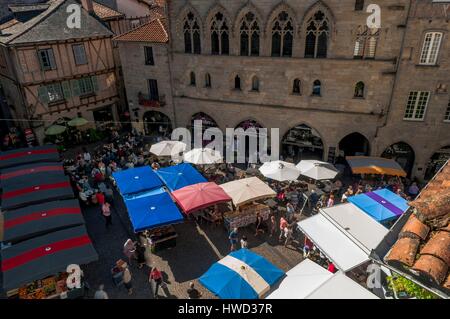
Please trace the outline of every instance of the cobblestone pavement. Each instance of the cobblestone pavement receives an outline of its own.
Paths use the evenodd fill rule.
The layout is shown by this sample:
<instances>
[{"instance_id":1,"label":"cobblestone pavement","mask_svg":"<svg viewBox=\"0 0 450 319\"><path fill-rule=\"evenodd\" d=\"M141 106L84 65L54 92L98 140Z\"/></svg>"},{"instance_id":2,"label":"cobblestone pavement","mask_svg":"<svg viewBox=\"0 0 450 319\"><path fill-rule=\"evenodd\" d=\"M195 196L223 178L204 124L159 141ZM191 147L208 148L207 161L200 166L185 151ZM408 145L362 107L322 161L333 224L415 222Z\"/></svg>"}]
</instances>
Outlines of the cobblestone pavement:
<instances>
[{"instance_id":1,"label":"cobblestone pavement","mask_svg":"<svg viewBox=\"0 0 450 319\"><path fill-rule=\"evenodd\" d=\"M202 298L216 298L196 280L214 263L229 253L228 232L221 226L198 224L190 219L181 224L174 225L178 234L177 246L154 254L147 252L147 266L155 266L163 271L167 288L166 292L159 292L160 298L187 298L187 290L190 281L194 281L197 287L203 294ZM124 204L120 196L116 192L113 214L113 226L106 230L99 206L91 207L84 207L83 211L88 232L99 255L99 260L83 267L85 278L94 292L99 284L103 284L110 298L153 298L148 281L149 267L138 269L136 263L132 263L130 270L133 276L133 294L129 296L124 286L116 287L113 282L110 271L117 260L125 257L122 252L123 245L128 238L135 239ZM271 238L265 233L255 239L254 228L250 227L239 230L239 234L247 236L250 249L266 258L286 272L301 261L300 249L290 245L286 247L278 242L277 237ZM298 246L294 241L294 246Z\"/></svg>"}]
</instances>

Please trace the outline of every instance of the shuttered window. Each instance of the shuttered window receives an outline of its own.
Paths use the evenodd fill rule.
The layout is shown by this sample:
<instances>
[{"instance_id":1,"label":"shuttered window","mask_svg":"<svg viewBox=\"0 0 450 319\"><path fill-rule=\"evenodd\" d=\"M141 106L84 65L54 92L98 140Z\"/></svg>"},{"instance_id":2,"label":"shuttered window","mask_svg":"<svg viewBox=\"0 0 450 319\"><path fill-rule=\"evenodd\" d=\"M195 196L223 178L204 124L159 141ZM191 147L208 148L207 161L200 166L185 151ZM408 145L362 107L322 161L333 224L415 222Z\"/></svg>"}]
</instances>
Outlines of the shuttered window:
<instances>
[{"instance_id":1,"label":"shuttered window","mask_svg":"<svg viewBox=\"0 0 450 319\"><path fill-rule=\"evenodd\" d=\"M74 57L75 63L77 65L82 65L87 64L87 59L84 44L74 44L76 45L72 45L72 49Z\"/></svg>"},{"instance_id":2,"label":"shuttered window","mask_svg":"<svg viewBox=\"0 0 450 319\"><path fill-rule=\"evenodd\" d=\"M85 77L80 79L72 80L71 82L71 86L73 94L73 95L77 96L81 96L91 94L96 92L99 91L98 83L96 75L91 77Z\"/></svg>"},{"instance_id":3,"label":"shuttered window","mask_svg":"<svg viewBox=\"0 0 450 319\"><path fill-rule=\"evenodd\" d=\"M52 49L45 49L43 50L38 50L38 56L40 64L42 70L46 71L48 70L52 70L56 69L56 64L54 56L53 51Z\"/></svg>"},{"instance_id":4,"label":"shuttered window","mask_svg":"<svg viewBox=\"0 0 450 319\"><path fill-rule=\"evenodd\" d=\"M149 79L148 81L149 89L150 100L155 101L159 101L159 96L157 80L153 79Z\"/></svg>"}]
</instances>

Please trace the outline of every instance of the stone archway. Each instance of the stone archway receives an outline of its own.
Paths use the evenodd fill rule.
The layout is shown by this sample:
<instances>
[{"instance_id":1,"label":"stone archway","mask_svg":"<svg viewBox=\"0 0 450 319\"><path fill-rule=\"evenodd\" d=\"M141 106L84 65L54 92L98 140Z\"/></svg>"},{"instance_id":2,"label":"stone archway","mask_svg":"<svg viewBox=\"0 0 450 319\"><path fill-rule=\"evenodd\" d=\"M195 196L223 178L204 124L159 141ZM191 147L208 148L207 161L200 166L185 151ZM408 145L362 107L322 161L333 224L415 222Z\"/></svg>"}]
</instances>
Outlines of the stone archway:
<instances>
[{"instance_id":1,"label":"stone archway","mask_svg":"<svg viewBox=\"0 0 450 319\"><path fill-rule=\"evenodd\" d=\"M172 129L172 124L170 118L162 112L154 111L148 111L144 113L143 118L145 134L149 136L167 136L171 133Z\"/></svg>"},{"instance_id":2,"label":"stone archway","mask_svg":"<svg viewBox=\"0 0 450 319\"><path fill-rule=\"evenodd\" d=\"M424 180L430 180L450 158L450 145L448 145L443 147L433 154L430 159L427 165L424 178L426 179Z\"/></svg>"},{"instance_id":3,"label":"stone archway","mask_svg":"<svg viewBox=\"0 0 450 319\"><path fill-rule=\"evenodd\" d=\"M295 163L305 159L312 159L323 160L324 152L324 143L319 133L313 128L305 124L301 124L290 129L283 137L281 143L281 154L283 158Z\"/></svg>"},{"instance_id":4,"label":"stone archway","mask_svg":"<svg viewBox=\"0 0 450 319\"><path fill-rule=\"evenodd\" d=\"M190 125L191 135L193 139L195 137L194 133L195 121L201 121L201 126L202 142L203 146L205 146L212 141L203 139L203 133L209 128L218 128L218 124L217 123L212 117L207 114L203 112L199 112L194 114L193 114L190 121Z\"/></svg>"},{"instance_id":5,"label":"stone archway","mask_svg":"<svg viewBox=\"0 0 450 319\"><path fill-rule=\"evenodd\" d=\"M339 149L340 157L353 156L370 156L370 143L368 139L363 135L357 132L354 132L349 134L342 138L338 145Z\"/></svg>"},{"instance_id":6,"label":"stone archway","mask_svg":"<svg viewBox=\"0 0 450 319\"><path fill-rule=\"evenodd\" d=\"M393 144L386 148L380 156L384 158L393 159L398 162L408 175L411 176L412 170L414 166L415 158L415 153L412 147L408 144L404 142L400 142Z\"/></svg>"}]
</instances>

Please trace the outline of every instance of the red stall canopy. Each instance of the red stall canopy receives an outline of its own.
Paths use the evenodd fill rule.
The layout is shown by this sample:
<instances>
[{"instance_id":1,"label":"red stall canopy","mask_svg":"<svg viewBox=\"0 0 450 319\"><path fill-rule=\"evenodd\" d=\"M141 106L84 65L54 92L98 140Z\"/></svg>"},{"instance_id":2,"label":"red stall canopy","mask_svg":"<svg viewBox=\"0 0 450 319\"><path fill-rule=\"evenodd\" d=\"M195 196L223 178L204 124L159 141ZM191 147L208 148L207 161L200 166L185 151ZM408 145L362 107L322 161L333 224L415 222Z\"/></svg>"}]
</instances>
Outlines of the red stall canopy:
<instances>
[{"instance_id":1,"label":"red stall canopy","mask_svg":"<svg viewBox=\"0 0 450 319\"><path fill-rule=\"evenodd\" d=\"M212 182L207 182L203 183L200 183L184 187L173 192L172 195L175 200L179 205L184 213L188 214L193 212L213 205L218 203L230 201L232 200L218 185Z\"/></svg>"}]
</instances>

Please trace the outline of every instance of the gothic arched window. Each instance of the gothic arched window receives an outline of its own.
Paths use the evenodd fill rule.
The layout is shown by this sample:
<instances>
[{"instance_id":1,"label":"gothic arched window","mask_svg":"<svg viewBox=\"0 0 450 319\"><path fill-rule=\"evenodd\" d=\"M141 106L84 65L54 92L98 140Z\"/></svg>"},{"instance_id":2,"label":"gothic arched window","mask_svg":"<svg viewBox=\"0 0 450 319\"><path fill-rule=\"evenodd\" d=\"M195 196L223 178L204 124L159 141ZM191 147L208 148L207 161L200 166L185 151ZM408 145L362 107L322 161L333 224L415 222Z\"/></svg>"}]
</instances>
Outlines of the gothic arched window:
<instances>
[{"instance_id":1,"label":"gothic arched window","mask_svg":"<svg viewBox=\"0 0 450 319\"><path fill-rule=\"evenodd\" d=\"M207 88L211 88L211 77L209 73L206 73L205 76L205 87Z\"/></svg>"},{"instance_id":2,"label":"gothic arched window","mask_svg":"<svg viewBox=\"0 0 450 319\"><path fill-rule=\"evenodd\" d=\"M241 90L241 80L239 76L240 75L236 75L234 81L234 88L237 90Z\"/></svg>"},{"instance_id":3,"label":"gothic arched window","mask_svg":"<svg viewBox=\"0 0 450 319\"><path fill-rule=\"evenodd\" d=\"M260 36L260 28L257 21L256 16L252 12L248 12L243 18L241 22L240 31L240 52L241 56L259 56Z\"/></svg>"},{"instance_id":4,"label":"gothic arched window","mask_svg":"<svg viewBox=\"0 0 450 319\"><path fill-rule=\"evenodd\" d=\"M306 28L305 58L326 58L327 54L329 31L329 22L326 16L322 11L318 11L308 20Z\"/></svg>"},{"instance_id":5,"label":"gothic arched window","mask_svg":"<svg viewBox=\"0 0 450 319\"><path fill-rule=\"evenodd\" d=\"M319 80L315 80L313 84L313 88L312 93L313 96L321 96L321 81Z\"/></svg>"},{"instance_id":6,"label":"gothic arched window","mask_svg":"<svg viewBox=\"0 0 450 319\"><path fill-rule=\"evenodd\" d=\"M218 55L229 55L229 28L226 20L224 16L220 11L213 16L211 23L211 54Z\"/></svg>"},{"instance_id":7,"label":"gothic arched window","mask_svg":"<svg viewBox=\"0 0 450 319\"><path fill-rule=\"evenodd\" d=\"M184 35L185 53L189 53L200 54L201 52L200 28L197 20L193 13L189 12L186 16L184 20L183 31Z\"/></svg>"},{"instance_id":8,"label":"gothic arched window","mask_svg":"<svg viewBox=\"0 0 450 319\"><path fill-rule=\"evenodd\" d=\"M295 78L293 82L293 86L292 93L295 94L301 94L301 83L300 79L296 78L296 80Z\"/></svg>"},{"instance_id":9,"label":"gothic arched window","mask_svg":"<svg viewBox=\"0 0 450 319\"><path fill-rule=\"evenodd\" d=\"M252 79L252 91L258 92L259 90L259 80L257 76L254 76Z\"/></svg>"},{"instance_id":10,"label":"gothic arched window","mask_svg":"<svg viewBox=\"0 0 450 319\"><path fill-rule=\"evenodd\" d=\"M293 37L294 31L293 23L292 19L286 11L281 11L277 16L272 23L272 56L292 57Z\"/></svg>"},{"instance_id":11,"label":"gothic arched window","mask_svg":"<svg viewBox=\"0 0 450 319\"><path fill-rule=\"evenodd\" d=\"M192 86L196 86L196 77L194 72L190 72L190 85Z\"/></svg>"},{"instance_id":12,"label":"gothic arched window","mask_svg":"<svg viewBox=\"0 0 450 319\"><path fill-rule=\"evenodd\" d=\"M361 58L371 59L375 58L376 49L380 31L376 28L370 29L366 26L360 26L358 29L355 42L354 55L354 59L363 59Z\"/></svg>"},{"instance_id":13,"label":"gothic arched window","mask_svg":"<svg viewBox=\"0 0 450 319\"><path fill-rule=\"evenodd\" d=\"M357 98L363 98L364 96L365 85L364 82L360 81L361 82L356 83L355 88L354 97Z\"/></svg>"}]
</instances>

